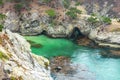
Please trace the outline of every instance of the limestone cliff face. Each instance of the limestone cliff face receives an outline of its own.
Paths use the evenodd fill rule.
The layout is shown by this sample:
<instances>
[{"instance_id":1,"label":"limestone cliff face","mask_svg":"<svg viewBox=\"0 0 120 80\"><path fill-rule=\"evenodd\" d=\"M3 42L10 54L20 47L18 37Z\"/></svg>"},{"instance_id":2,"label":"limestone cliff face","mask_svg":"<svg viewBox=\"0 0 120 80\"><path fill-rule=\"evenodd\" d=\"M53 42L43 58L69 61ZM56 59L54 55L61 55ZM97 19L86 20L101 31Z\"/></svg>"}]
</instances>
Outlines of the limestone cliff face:
<instances>
[{"instance_id":1,"label":"limestone cliff face","mask_svg":"<svg viewBox=\"0 0 120 80\"><path fill-rule=\"evenodd\" d=\"M0 68L1 66L0 71L1 69L0 75L1 73L0 77L1 79L7 77L7 78L11 78L15 80L52 80L52 78L51 78L48 66L49 66L49 61L46 59L40 56L34 55L31 53L30 46L30 44L21 36L16 33L13 33L8 30L4 30L1 34L0 32Z\"/></svg>"},{"instance_id":2,"label":"limestone cliff face","mask_svg":"<svg viewBox=\"0 0 120 80\"><path fill-rule=\"evenodd\" d=\"M78 28L80 32L88 37L100 45L112 47L120 48L120 27L120 23L117 22L117 23L112 20L112 24L108 26L104 25L100 24L102 23L97 23L97 25L92 25L87 21L88 17L90 17L89 13L94 13L98 15L99 16L106 16L110 15L112 18L113 15L119 15L112 13L115 12L110 10L116 7L115 3L119 3L120 1L116 0L81 0L79 0L83 2L83 5L80 5L76 7L77 9L82 10L82 14L78 15L77 19L73 20L71 20L63 13L66 13L67 9L65 12L63 9L60 9L60 12L54 8L54 10L58 13L55 19L55 24L57 25L53 25L51 26L50 20L51 20L49 16L48 15L47 16L45 11L48 9L50 9L50 7L46 5L42 5L34 4L39 6L36 9L33 4L30 10L26 12L22 12L21 15L17 15L15 12L11 11L6 12L6 16L7 16L4 24L4 28L7 29L11 30L13 32L18 32L22 34L23 35L38 35L44 33L52 37L70 37L73 33L75 28ZM117 28L113 31L103 31L105 27L112 28L116 27ZM73 0L73 5L72 3L71 7L74 7L74 3L75 1ZM99 27L100 25L104 27ZM104 3L104 7L103 5ZM113 14L111 15L109 14ZM113 27L110 27L111 26Z\"/></svg>"},{"instance_id":3,"label":"limestone cliff face","mask_svg":"<svg viewBox=\"0 0 120 80\"><path fill-rule=\"evenodd\" d=\"M50 27L48 23L49 19L49 17L45 16L39 17L39 14L36 13L38 13L37 11L33 13L31 11L31 16L30 14L28 18L27 15L28 14L24 14L21 18L23 20L22 22L19 18L18 20L14 14L13 16L14 12L12 13L9 12L5 15L7 15L7 19L5 21L5 28L6 28L14 32L15 31L19 32L23 35L37 35L43 33L41 32L45 32L48 35L52 37L69 37L72 33L75 28L78 28L81 32L82 33L87 36L91 39L93 40L100 45L113 47L120 48L120 31L114 31L115 32L111 31L102 31L102 28L104 28L104 27L92 28L94 26L92 25L87 22L87 18L91 16L85 14L81 14L81 15L78 20L75 20L73 24L73 22L69 23L65 22L62 22L62 25L54 26L55 27ZM113 20L111 25L105 26L106 29L107 27L109 28L113 28L115 26L117 30L117 26L118 26L118 30L119 30L120 23L117 23ZM18 25L20 26L15 26ZM111 26L113 27L110 27Z\"/></svg>"},{"instance_id":4,"label":"limestone cliff face","mask_svg":"<svg viewBox=\"0 0 120 80\"><path fill-rule=\"evenodd\" d=\"M58 25L53 27L49 26L52 24L49 23L50 19L49 16L45 15L41 16L37 10L34 10L34 12L30 11L32 12L29 12L29 16L27 12L27 14L24 14L21 16L20 17L15 14L15 12L7 12L6 15L7 17L5 21L4 26L5 28L11 30L13 32L19 32L23 35L38 35L42 33L43 32L44 32L48 35L54 37L65 37L69 36L69 35L72 31L73 27L71 26L72 24L65 23L61 22L63 23L62 25Z\"/></svg>"}]
</instances>

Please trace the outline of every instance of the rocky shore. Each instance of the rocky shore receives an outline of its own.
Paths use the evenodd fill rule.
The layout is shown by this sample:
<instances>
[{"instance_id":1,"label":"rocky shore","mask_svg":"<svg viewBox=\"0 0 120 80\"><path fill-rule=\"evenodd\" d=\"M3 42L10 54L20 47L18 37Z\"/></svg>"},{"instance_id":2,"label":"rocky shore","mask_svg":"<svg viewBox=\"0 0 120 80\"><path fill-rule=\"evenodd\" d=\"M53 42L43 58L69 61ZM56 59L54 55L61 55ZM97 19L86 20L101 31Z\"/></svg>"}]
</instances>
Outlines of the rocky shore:
<instances>
[{"instance_id":1,"label":"rocky shore","mask_svg":"<svg viewBox=\"0 0 120 80\"><path fill-rule=\"evenodd\" d=\"M111 48L120 48L120 31L118 31L120 27L120 23L116 22L116 20L114 20L113 19L112 24L98 27L93 29L91 25L86 21L86 19L88 16L83 15L73 22L70 23L66 22L62 22L62 25L58 25L53 27L49 26L48 20L49 22L49 18L46 14L46 16L39 17L39 12L35 11L34 13L32 12L30 12L29 18L27 15L29 14L23 14L23 16L19 17L13 12L10 12L6 13L7 17L5 21L5 29L8 29L14 32L18 32L23 35L37 35L44 34L51 37L58 38L68 38L77 39L77 40L78 44L83 45L93 46L97 46ZM81 37L83 38L79 39L77 38ZM89 39L86 39L87 38Z\"/></svg>"},{"instance_id":2,"label":"rocky shore","mask_svg":"<svg viewBox=\"0 0 120 80\"><path fill-rule=\"evenodd\" d=\"M75 80L73 79L78 80L95 80L95 76L94 73L90 72L87 68L87 67L84 66L79 64L72 64L70 58L63 56L57 56L59 57L55 57L51 60L51 64L50 64L52 75L55 80Z\"/></svg>"},{"instance_id":3,"label":"rocky shore","mask_svg":"<svg viewBox=\"0 0 120 80\"><path fill-rule=\"evenodd\" d=\"M50 74L49 65L49 61L43 57L41 56L33 55L35 54L31 53L30 45L23 37L16 33L13 33L8 30L4 30L1 34L0 32L0 80L52 80L52 78Z\"/></svg>"}]
</instances>

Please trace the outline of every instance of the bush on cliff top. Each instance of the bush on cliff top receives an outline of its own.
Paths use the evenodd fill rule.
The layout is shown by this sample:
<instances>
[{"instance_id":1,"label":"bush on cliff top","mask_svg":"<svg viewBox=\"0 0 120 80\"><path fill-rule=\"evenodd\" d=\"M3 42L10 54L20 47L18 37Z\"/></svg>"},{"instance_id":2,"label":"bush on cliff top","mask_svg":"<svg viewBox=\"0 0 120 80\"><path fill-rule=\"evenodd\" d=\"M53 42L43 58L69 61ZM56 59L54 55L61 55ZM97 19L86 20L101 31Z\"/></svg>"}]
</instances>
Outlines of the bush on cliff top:
<instances>
[{"instance_id":1,"label":"bush on cliff top","mask_svg":"<svg viewBox=\"0 0 120 80\"><path fill-rule=\"evenodd\" d=\"M3 21L6 17L6 15L0 13L0 31L2 31L3 25L2 26L3 22Z\"/></svg>"},{"instance_id":2,"label":"bush on cliff top","mask_svg":"<svg viewBox=\"0 0 120 80\"><path fill-rule=\"evenodd\" d=\"M24 6L20 3L14 5L14 9L19 12L20 12L23 7Z\"/></svg>"},{"instance_id":3,"label":"bush on cliff top","mask_svg":"<svg viewBox=\"0 0 120 80\"><path fill-rule=\"evenodd\" d=\"M65 8L69 8L70 4L70 0L63 0L62 2Z\"/></svg>"},{"instance_id":4,"label":"bush on cliff top","mask_svg":"<svg viewBox=\"0 0 120 80\"><path fill-rule=\"evenodd\" d=\"M109 17L103 16L101 17L103 22L107 24L111 24L111 19Z\"/></svg>"},{"instance_id":5,"label":"bush on cliff top","mask_svg":"<svg viewBox=\"0 0 120 80\"><path fill-rule=\"evenodd\" d=\"M0 24L0 31L2 31L3 25Z\"/></svg>"},{"instance_id":6,"label":"bush on cliff top","mask_svg":"<svg viewBox=\"0 0 120 80\"><path fill-rule=\"evenodd\" d=\"M52 18L56 16L55 10L51 9L47 10L46 13L50 16L48 17L52 17Z\"/></svg>"},{"instance_id":7,"label":"bush on cliff top","mask_svg":"<svg viewBox=\"0 0 120 80\"><path fill-rule=\"evenodd\" d=\"M4 20L2 19L6 18L6 15L0 13L0 20Z\"/></svg>"},{"instance_id":8,"label":"bush on cliff top","mask_svg":"<svg viewBox=\"0 0 120 80\"><path fill-rule=\"evenodd\" d=\"M94 24L98 22L102 24L111 24L112 20L108 17L104 16L97 16L97 14L92 13L90 17L88 17L87 21L88 19L88 23L89 22L92 24Z\"/></svg>"},{"instance_id":9,"label":"bush on cliff top","mask_svg":"<svg viewBox=\"0 0 120 80\"><path fill-rule=\"evenodd\" d=\"M3 5L3 0L0 0L0 5Z\"/></svg>"},{"instance_id":10,"label":"bush on cliff top","mask_svg":"<svg viewBox=\"0 0 120 80\"><path fill-rule=\"evenodd\" d=\"M43 0L43 2L48 3L52 0Z\"/></svg>"},{"instance_id":11,"label":"bush on cliff top","mask_svg":"<svg viewBox=\"0 0 120 80\"><path fill-rule=\"evenodd\" d=\"M98 22L97 18L92 16L87 19L91 24L94 24Z\"/></svg>"},{"instance_id":12,"label":"bush on cliff top","mask_svg":"<svg viewBox=\"0 0 120 80\"><path fill-rule=\"evenodd\" d=\"M76 1L75 6L79 6L81 3L82 2L77 2Z\"/></svg>"},{"instance_id":13,"label":"bush on cliff top","mask_svg":"<svg viewBox=\"0 0 120 80\"><path fill-rule=\"evenodd\" d=\"M72 7L69 9L70 10L66 12L66 16L67 14L70 18L75 19L77 18L77 14L81 14L82 12L83 11L76 9L78 8Z\"/></svg>"},{"instance_id":14,"label":"bush on cliff top","mask_svg":"<svg viewBox=\"0 0 120 80\"><path fill-rule=\"evenodd\" d=\"M7 61L8 57L8 55L7 57L4 53L0 52L0 59L4 60L5 58Z\"/></svg>"}]
</instances>

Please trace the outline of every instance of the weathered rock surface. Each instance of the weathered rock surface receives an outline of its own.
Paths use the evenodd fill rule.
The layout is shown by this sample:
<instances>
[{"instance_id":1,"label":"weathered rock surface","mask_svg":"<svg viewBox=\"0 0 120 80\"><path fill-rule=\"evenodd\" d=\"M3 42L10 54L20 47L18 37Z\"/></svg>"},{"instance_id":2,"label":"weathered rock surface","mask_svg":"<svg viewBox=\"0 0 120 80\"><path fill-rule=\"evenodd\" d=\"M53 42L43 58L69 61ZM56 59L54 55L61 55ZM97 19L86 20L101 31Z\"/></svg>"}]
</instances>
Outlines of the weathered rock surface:
<instances>
[{"instance_id":1,"label":"weathered rock surface","mask_svg":"<svg viewBox=\"0 0 120 80\"><path fill-rule=\"evenodd\" d=\"M89 71L87 67L79 64L71 64L71 62L69 58L67 57L61 56L60 56L53 58L51 61L51 66L52 70L51 68L53 78L56 80L95 80L95 74Z\"/></svg>"},{"instance_id":2,"label":"weathered rock surface","mask_svg":"<svg viewBox=\"0 0 120 80\"><path fill-rule=\"evenodd\" d=\"M4 30L1 34L0 32L0 60L1 60L0 64L3 63L5 63L1 66L3 66L3 70L8 76L10 78L17 80L52 80L51 75L50 77L49 65L49 61L46 59L40 56L34 55L31 53L30 46L30 44L21 36L16 33L13 33L8 30ZM1 74L0 76L1 78Z\"/></svg>"},{"instance_id":3,"label":"weathered rock surface","mask_svg":"<svg viewBox=\"0 0 120 80\"><path fill-rule=\"evenodd\" d=\"M29 13L25 13L20 16L15 16L17 15L13 12L7 12L6 15L7 17L4 24L5 28L6 28L14 32L16 32L16 31L21 33L23 35L37 35L42 33L43 32L44 32L48 35L52 37L65 37L70 36L68 35L72 32L73 28L73 25L71 24L66 23L59 25L55 26L51 26L51 24L49 24L50 20L49 16L47 15L45 15L41 16L37 10L34 10L34 12L30 11Z\"/></svg>"},{"instance_id":4,"label":"weathered rock surface","mask_svg":"<svg viewBox=\"0 0 120 80\"><path fill-rule=\"evenodd\" d=\"M6 28L12 31L16 31L21 33L23 35L38 35L44 33L49 36L54 37L70 37L73 31L76 27L80 30L81 33L87 36L91 39L97 43L101 46L106 46L111 47L120 48L120 31L115 32L117 31L111 32L103 31L103 30L99 28L95 28L100 26L99 23L96 25L99 25L94 28L94 26L88 23L87 18L91 16L86 13L86 12L91 13L93 13L104 16L108 16L112 8L116 7L115 6L114 2L119 2L114 0L113 1L111 0L108 2L107 1L109 0L101 1L96 0L94 1L89 0L91 1L82 0L84 4L84 2L86 3L82 6L78 6L77 8L79 9L78 7L81 7L80 10L82 8L83 14L79 15L78 16L76 20L68 20L67 16L64 15L64 18L64 19L62 18L59 20L60 17L58 17L54 20L59 22L54 22L58 25L53 25L51 26L52 23L50 22L51 20L49 16L44 12L48 9L49 9L47 5L47 9L45 8L41 10L42 6L38 6L37 8L32 7L31 10L24 13L20 13L22 14L18 16L13 12L10 12L6 13L7 19L6 17L5 24L4 23L5 27ZM111 26L120 26L120 24L112 22ZM104 6L101 7L101 3L103 5L104 3ZM90 10L90 12L88 11L85 10ZM103 25L105 28L106 26L105 24L105 26ZM57 15L59 16L61 15ZM88 4L89 3L91 4Z\"/></svg>"},{"instance_id":5,"label":"weathered rock surface","mask_svg":"<svg viewBox=\"0 0 120 80\"><path fill-rule=\"evenodd\" d=\"M6 28L14 32L19 31L20 25L20 23L19 18L15 12L7 12L6 15L7 16L4 24L4 28Z\"/></svg>"}]
</instances>

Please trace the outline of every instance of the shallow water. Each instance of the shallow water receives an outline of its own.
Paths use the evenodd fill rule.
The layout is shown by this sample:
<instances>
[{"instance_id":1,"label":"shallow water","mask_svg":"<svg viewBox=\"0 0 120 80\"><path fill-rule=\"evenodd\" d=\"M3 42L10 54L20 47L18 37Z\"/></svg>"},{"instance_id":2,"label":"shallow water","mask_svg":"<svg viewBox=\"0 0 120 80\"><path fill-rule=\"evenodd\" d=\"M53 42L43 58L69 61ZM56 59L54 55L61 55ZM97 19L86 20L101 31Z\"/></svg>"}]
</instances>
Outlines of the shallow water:
<instances>
[{"instance_id":1,"label":"shallow water","mask_svg":"<svg viewBox=\"0 0 120 80\"><path fill-rule=\"evenodd\" d=\"M29 40L33 41L42 45L42 47L40 48L31 47L33 53L38 54L36 55L41 55L46 57L49 58L56 56L67 56L71 57L72 64L82 65L80 66L82 67L86 67L84 68L88 70L88 72L84 71L83 70L83 74L80 69L81 68L77 68L78 73L74 75L77 75L73 77L79 76L83 76L83 79L82 80L120 80L120 59L107 58L103 58L99 55L102 50L103 49L95 49L87 47L81 46L79 46L75 44L68 40L64 39L55 39L49 38L43 35L40 36L29 36L25 38L28 40ZM75 79L74 77L75 80L81 80L80 78ZM64 80L69 80L65 78L64 78ZM72 79L73 78L69 79L72 80ZM88 78L85 78L86 77Z\"/></svg>"}]
</instances>

